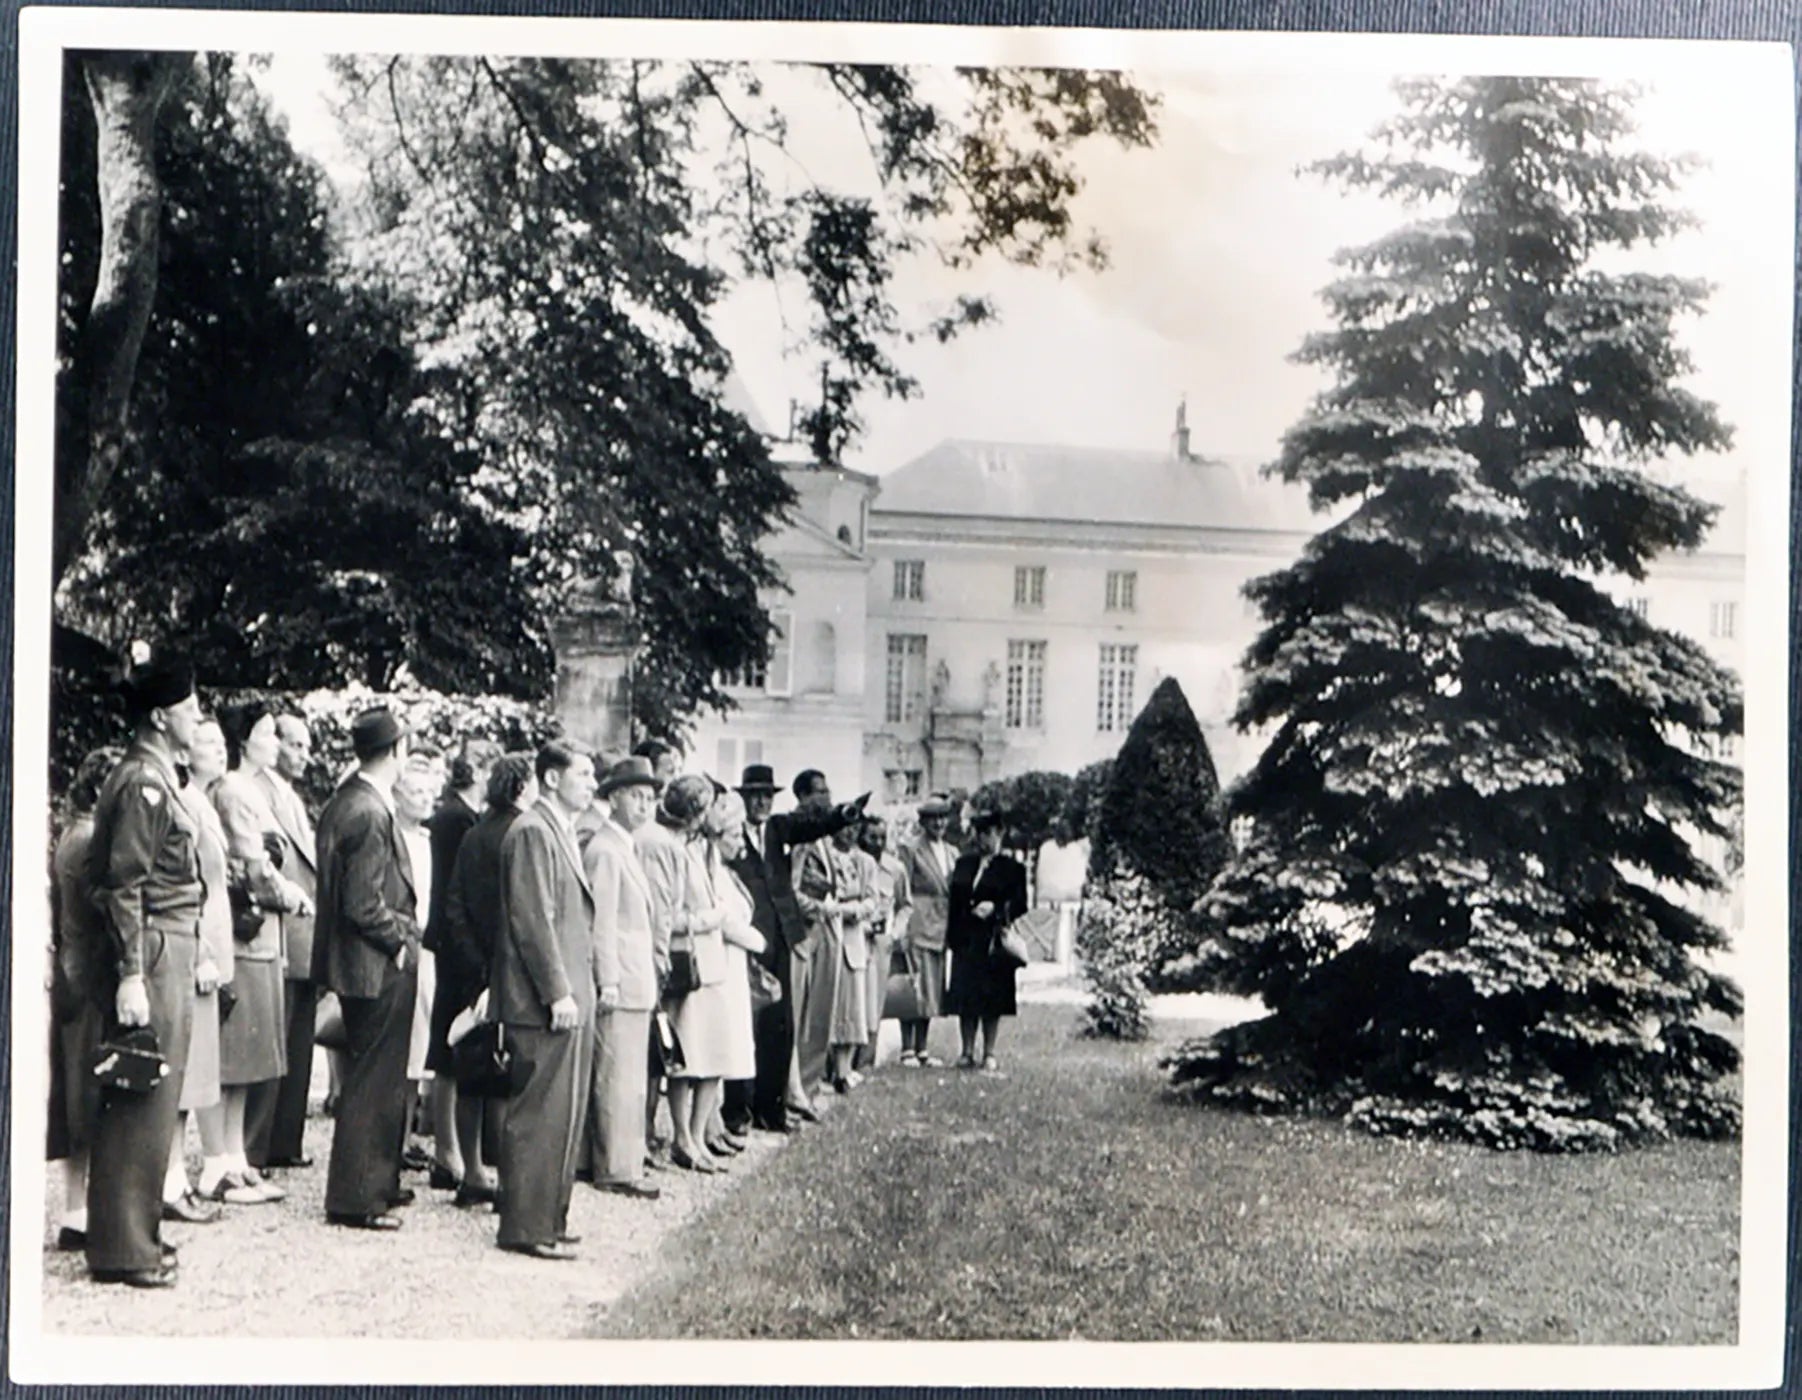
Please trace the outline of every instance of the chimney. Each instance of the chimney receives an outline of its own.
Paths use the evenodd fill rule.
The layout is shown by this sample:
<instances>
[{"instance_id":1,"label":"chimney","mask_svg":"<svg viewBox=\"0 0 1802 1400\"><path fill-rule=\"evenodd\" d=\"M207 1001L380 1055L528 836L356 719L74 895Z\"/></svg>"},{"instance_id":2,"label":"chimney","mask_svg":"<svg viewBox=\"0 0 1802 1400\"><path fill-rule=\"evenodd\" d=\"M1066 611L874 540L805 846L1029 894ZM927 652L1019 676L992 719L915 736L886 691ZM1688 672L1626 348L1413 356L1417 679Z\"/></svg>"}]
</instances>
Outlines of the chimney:
<instances>
[{"instance_id":1,"label":"chimney","mask_svg":"<svg viewBox=\"0 0 1802 1400\"><path fill-rule=\"evenodd\" d=\"M1186 419L1186 394L1180 400L1176 411L1175 428L1171 438L1172 454L1178 462L1187 462L1195 460L1190 447L1190 434Z\"/></svg>"}]
</instances>

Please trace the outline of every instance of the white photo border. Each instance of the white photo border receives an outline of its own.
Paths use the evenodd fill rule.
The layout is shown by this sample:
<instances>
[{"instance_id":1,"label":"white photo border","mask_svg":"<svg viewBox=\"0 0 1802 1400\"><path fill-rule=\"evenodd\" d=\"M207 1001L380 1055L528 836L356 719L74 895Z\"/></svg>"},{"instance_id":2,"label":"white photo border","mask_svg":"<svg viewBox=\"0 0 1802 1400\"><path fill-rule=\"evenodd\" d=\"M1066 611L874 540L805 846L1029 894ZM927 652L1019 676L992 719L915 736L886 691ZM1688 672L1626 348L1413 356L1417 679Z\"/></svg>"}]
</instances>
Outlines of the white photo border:
<instances>
[{"instance_id":1,"label":"white photo border","mask_svg":"<svg viewBox=\"0 0 1802 1400\"><path fill-rule=\"evenodd\" d=\"M882 1377L885 1386L1027 1387L1666 1390L1761 1389L1781 1384L1786 1316L1789 1110L1789 852L1790 460L1748 474L1746 730L1746 929L1768 935L1743 949L1746 999L1739 1340L1732 1346L1599 1346L838 1342L410 1342L52 1337L43 1333L44 1136L47 1018L38 958L48 914L40 868L49 810L44 743L49 732L50 550L54 409L60 52L69 48L448 53L786 60L867 58L887 63L1069 65L1171 73L1191 69L1552 73L1635 79L1712 64L1734 82L1749 141L1766 142L1773 176L1767 202L1736 214L1766 228L1783 280L1772 284L1769 322L1743 358L1766 403L1789 405L1792 385L1795 128L1792 50L1785 44L1686 40L1006 28L850 22L582 19L26 7L19 12L18 248L13 763L12 1041L8 1367L15 1383L306 1383L712 1385L843 1385L848 1377Z\"/></svg>"}]
</instances>

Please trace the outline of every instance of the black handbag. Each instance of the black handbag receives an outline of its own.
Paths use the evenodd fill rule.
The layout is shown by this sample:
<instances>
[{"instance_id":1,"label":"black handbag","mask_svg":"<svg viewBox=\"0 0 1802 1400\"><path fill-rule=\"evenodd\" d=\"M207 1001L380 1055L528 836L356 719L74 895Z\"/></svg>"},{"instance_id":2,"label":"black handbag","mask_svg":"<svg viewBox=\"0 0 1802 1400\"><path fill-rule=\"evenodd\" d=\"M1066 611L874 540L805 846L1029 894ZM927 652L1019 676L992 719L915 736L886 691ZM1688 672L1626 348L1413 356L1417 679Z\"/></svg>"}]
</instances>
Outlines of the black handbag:
<instances>
[{"instance_id":1,"label":"black handbag","mask_svg":"<svg viewBox=\"0 0 1802 1400\"><path fill-rule=\"evenodd\" d=\"M248 885L238 880L230 880L228 884L228 894L231 910L233 939L240 944L253 941L262 931L265 912Z\"/></svg>"},{"instance_id":2,"label":"black handbag","mask_svg":"<svg viewBox=\"0 0 1802 1400\"><path fill-rule=\"evenodd\" d=\"M696 952L691 935L673 935L670 952L670 967L664 990L666 997L679 998L699 990L702 984Z\"/></svg>"},{"instance_id":3,"label":"black handbag","mask_svg":"<svg viewBox=\"0 0 1802 1400\"><path fill-rule=\"evenodd\" d=\"M454 1076L460 1093L487 1098L511 1098L522 1091L531 1075L532 1062L524 1060L507 1046L504 1028L499 1022L483 1022L474 1028L451 1048Z\"/></svg>"},{"instance_id":4,"label":"black handbag","mask_svg":"<svg viewBox=\"0 0 1802 1400\"><path fill-rule=\"evenodd\" d=\"M92 1069L95 1078L103 1088L138 1094L150 1094L173 1070L161 1053L154 1030L149 1026L117 1029L96 1047Z\"/></svg>"}]
</instances>

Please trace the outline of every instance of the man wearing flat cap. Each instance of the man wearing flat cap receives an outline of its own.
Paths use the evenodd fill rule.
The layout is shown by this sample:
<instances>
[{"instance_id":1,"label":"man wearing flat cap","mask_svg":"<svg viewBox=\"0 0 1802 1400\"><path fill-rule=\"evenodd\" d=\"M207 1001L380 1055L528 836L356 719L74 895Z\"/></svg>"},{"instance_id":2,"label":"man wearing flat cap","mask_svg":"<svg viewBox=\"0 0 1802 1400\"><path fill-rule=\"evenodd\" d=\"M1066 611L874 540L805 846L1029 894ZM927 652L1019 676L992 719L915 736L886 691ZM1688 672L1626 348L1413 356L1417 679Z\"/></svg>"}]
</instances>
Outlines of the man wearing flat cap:
<instances>
[{"instance_id":1,"label":"man wearing flat cap","mask_svg":"<svg viewBox=\"0 0 1802 1400\"><path fill-rule=\"evenodd\" d=\"M946 947L951 879L960 853L945 840L953 808L949 797L936 793L918 808L920 834L902 849L901 859L912 901L903 938L917 995L917 1016L901 1020L903 1067L934 1067L942 1063L928 1052L927 1041L932 1018L943 1015L946 980Z\"/></svg>"},{"instance_id":2,"label":"man wearing flat cap","mask_svg":"<svg viewBox=\"0 0 1802 1400\"><path fill-rule=\"evenodd\" d=\"M93 1280L162 1288L176 1281L175 1250L161 1243L162 1187L174 1133L194 1007L193 986L204 891L198 856L198 829L179 795L178 763L183 762L201 717L190 670L175 661L140 666L125 683L126 703L135 725L134 741L101 790L95 810L87 873L113 940L100 988L107 1038L148 1026L169 1072L148 1092L103 1089L91 1142L86 1257Z\"/></svg>"},{"instance_id":3,"label":"man wearing flat cap","mask_svg":"<svg viewBox=\"0 0 1802 1400\"><path fill-rule=\"evenodd\" d=\"M406 1073L415 997L419 943L418 895L406 850L397 830L392 791L406 756L407 732L390 710L380 706L356 716L350 732L358 770L341 784L322 813L317 827L317 897L313 953L314 979L339 994L347 1046L324 1202L329 1222L359 1229L395 1230L402 1222L391 1210L413 1199L400 1180L406 1134L409 1088Z\"/></svg>"}]
</instances>

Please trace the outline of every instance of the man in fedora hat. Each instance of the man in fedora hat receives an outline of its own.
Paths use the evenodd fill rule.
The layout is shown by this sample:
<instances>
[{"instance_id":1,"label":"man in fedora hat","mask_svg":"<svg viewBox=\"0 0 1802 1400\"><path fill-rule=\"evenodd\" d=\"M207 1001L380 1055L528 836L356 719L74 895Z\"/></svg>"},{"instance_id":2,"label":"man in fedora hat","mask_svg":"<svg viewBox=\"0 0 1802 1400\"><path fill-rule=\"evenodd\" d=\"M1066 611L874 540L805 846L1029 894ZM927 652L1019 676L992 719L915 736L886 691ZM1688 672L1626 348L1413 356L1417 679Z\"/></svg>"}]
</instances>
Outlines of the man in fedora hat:
<instances>
[{"instance_id":1,"label":"man in fedora hat","mask_svg":"<svg viewBox=\"0 0 1802 1400\"><path fill-rule=\"evenodd\" d=\"M107 1035L148 1028L169 1073L145 1093L103 1088L91 1142L86 1257L93 1280L162 1288L176 1281L175 1250L161 1242L162 1186L172 1145L194 1008L194 974L204 890L199 863L198 828L179 796L178 773L202 716L187 665L171 661L140 666L126 682L126 701L135 725L134 741L99 793L89 853L89 881L111 934L111 946L96 987Z\"/></svg>"},{"instance_id":2,"label":"man in fedora hat","mask_svg":"<svg viewBox=\"0 0 1802 1400\"><path fill-rule=\"evenodd\" d=\"M406 756L407 731L389 709L379 706L356 716L350 731L358 768L336 791L321 815L317 830L317 890L313 956L314 979L339 994L347 1046L326 1186L325 1207L330 1222L360 1229L395 1230L402 1222L391 1210L413 1198L400 1184L408 1105L407 1062L416 991L419 899L407 854L396 827L392 791Z\"/></svg>"},{"instance_id":3,"label":"man in fedora hat","mask_svg":"<svg viewBox=\"0 0 1802 1400\"><path fill-rule=\"evenodd\" d=\"M636 755L611 765L597 787L597 801L605 804L605 816L593 832L583 855L595 901L594 932L595 978L598 989L597 1031L591 1084L590 1133L592 1178L596 1188L639 1199L657 1199L660 1190L644 1181L647 1107L652 1073L649 1052L652 1017L658 1005L661 976L657 963L654 896L639 860L633 836L652 817L659 785L650 758Z\"/></svg>"}]
</instances>

